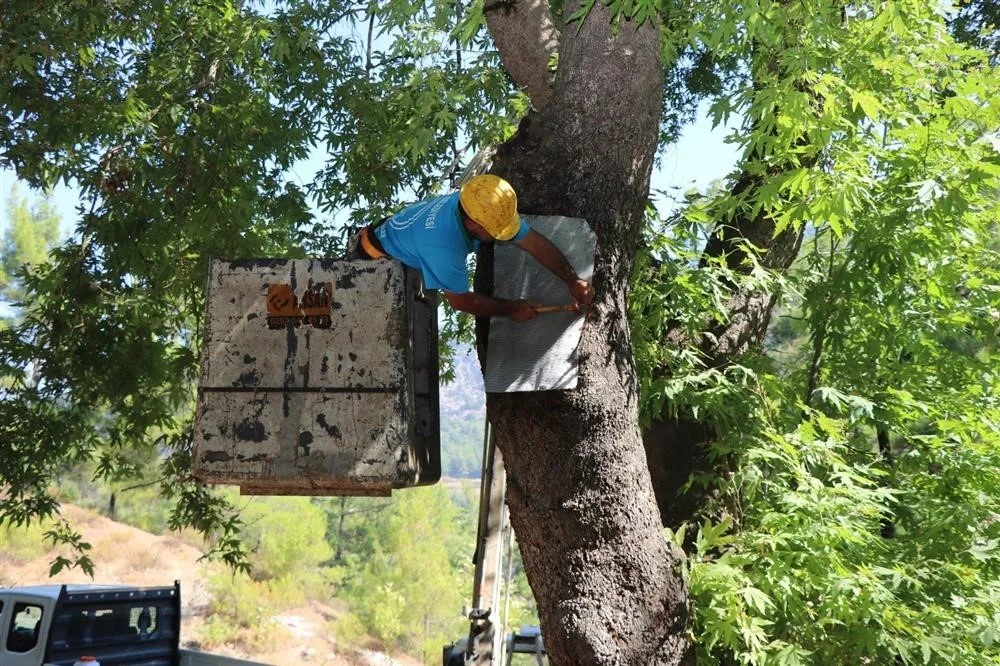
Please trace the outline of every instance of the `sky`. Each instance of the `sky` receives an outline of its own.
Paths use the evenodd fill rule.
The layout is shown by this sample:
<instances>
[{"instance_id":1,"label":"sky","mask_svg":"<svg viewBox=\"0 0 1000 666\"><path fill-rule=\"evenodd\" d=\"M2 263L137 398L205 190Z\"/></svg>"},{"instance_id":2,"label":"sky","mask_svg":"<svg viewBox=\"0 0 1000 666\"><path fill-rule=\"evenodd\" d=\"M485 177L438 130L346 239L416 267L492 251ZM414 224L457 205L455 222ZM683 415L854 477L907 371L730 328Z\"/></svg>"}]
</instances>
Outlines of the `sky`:
<instances>
[{"instance_id":1,"label":"sky","mask_svg":"<svg viewBox=\"0 0 1000 666\"><path fill-rule=\"evenodd\" d=\"M651 178L651 190L679 189L678 195L691 189L704 190L715 181L724 179L735 166L740 156L739 148L725 142L726 137L738 127L739 119L734 114L728 124L713 128L707 102L700 107L696 120L684 129L677 143L667 146ZM662 216L673 210L673 205L657 202L657 207Z\"/></svg>"},{"instance_id":2,"label":"sky","mask_svg":"<svg viewBox=\"0 0 1000 666\"><path fill-rule=\"evenodd\" d=\"M678 195L691 188L703 190L714 181L725 178L737 161L739 150L723 141L733 126L713 128L704 107L696 121L686 127L677 143L666 147L652 176L651 188L655 190L679 190ZM69 235L75 225L80 190L60 184L52 192L52 201L61 217L61 230L64 237ZM0 238L9 226L8 199L12 187L17 181L15 174L10 170L0 169ZM319 170L322 155L297 164L293 169L292 179L304 182ZM661 200L656 202L661 214L666 215L674 208L672 202ZM18 193L32 201L34 196L25 185L18 183Z\"/></svg>"}]
</instances>

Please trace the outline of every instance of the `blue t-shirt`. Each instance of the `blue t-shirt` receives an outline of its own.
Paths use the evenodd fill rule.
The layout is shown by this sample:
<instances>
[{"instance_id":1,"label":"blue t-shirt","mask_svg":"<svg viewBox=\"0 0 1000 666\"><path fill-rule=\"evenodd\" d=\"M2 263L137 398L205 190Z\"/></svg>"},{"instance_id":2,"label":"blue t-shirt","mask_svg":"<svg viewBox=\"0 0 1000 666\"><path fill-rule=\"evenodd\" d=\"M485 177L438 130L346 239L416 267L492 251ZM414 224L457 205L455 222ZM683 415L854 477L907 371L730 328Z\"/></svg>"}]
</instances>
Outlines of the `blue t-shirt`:
<instances>
[{"instance_id":1,"label":"blue t-shirt","mask_svg":"<svg viewBox=\"0 0 1000 666\"><path fill-rule=\"evenodd\" d=\"M404 264L421 272L425 287L429 289L439 289L454 293L464 293L468 291L467 256L479 248L479 241L470 237L462 223L459 208L459 191L434 197L409 205L376 228L375 233L387 253ZM530 231L528 225L522 221L519 231L512 240L520 240Z\"/></svg>"}]
</instances>

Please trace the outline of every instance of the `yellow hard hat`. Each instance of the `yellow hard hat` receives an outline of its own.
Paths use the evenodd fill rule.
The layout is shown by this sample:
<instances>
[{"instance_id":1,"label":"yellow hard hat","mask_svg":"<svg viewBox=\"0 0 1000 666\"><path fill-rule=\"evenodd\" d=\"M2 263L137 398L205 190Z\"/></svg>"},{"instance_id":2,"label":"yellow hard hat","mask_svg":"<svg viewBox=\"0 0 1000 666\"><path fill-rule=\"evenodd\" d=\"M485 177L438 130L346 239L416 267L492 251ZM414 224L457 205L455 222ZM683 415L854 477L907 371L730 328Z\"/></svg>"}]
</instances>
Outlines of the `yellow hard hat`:
<instances>
[{"instance_id":1,"label":"yellow hard hat","mask_svg":"<svg viewBox=\"0 0 1000 666\"><path fill-rule=\"evenodd\" d=\"M460 203L465 213L497 240L504 241L514 238L520 227L520 220L517 210L517 198L513 187L504 179L491 174L484 174L472 178L460 188Z\"/></svg>"}]
</instances>

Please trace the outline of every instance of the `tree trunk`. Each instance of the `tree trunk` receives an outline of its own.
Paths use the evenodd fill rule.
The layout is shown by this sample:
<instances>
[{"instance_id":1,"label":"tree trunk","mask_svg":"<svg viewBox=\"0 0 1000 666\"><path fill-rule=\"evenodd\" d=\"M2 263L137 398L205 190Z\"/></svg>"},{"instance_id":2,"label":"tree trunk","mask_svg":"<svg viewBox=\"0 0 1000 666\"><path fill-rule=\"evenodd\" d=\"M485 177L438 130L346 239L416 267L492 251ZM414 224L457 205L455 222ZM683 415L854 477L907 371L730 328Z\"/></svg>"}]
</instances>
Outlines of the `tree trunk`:
<instances>
[{"instance_id":1,"label":"tree trunk","mask_svg":"<svg viewBox=\"0 0 1000 666\"><path fill-rule=\"evenodd\" d=\"M334 556L334 562L341 563L343 558L342 557L344 537L344 523L346 516L346 504L347 498L343 496L339 498L340 512L338 519L337 535L336 540L336 550Z\"/></svg>"},{"instance_id":2,"label":"tree trunk","mask_svg":"<svg viewBox=\"0 0 1000 666\"><path fill-rule=\"evenodd\" d=\"M650 22L638 29L626 22L615 36L606 7L597 2L583 25L572 24L563 31L559 68L550 100L539 113L527 116L516 135L499 149L493 170L511 181L518 192L522 212L585 217L597 235L594 305L589 310L580 345L580 382L577 390L487 395L488 413L509 474L507 500L526 570L537 603L551 663L571 665L632 664L679 664L689 658L687 590L677 567L678 559L664 538L643 448L637 417L637 381L626 313L626 298L661 118L662 82L657 26ZM493 257L487 249L480 253L476 288L489 291ZM485 323L479 322L480 352L485 345Z\"/></svg>"}]
</instances>

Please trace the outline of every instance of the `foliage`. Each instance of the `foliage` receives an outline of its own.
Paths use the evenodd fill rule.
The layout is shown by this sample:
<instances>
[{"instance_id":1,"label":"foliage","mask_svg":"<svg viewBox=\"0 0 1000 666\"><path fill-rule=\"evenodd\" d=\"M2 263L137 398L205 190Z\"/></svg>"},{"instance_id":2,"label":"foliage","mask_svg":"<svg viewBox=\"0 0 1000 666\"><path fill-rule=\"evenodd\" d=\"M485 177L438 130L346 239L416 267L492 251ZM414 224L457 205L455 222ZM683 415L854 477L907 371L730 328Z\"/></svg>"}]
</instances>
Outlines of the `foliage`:
<instances>
[{"instance_id":1,"label":"foliage","mask_svg":"<svg viewBox=\"0 0 1000 666\"><path fill-rule=\"evenodd\" d=\"M632 316L646 417L708 418L718 434L709 452L723 473L690 480L718 488L717 498L700 518L670 536L690 553L687 565L700 659L706 663L787 664L868 663L936 663L993 664L1000 662L996 625L1000 612L1000 571L996 557L1000 403L997 338L1000 291L997 218L1000 187L1000 155L993 132L998 123L996 76L981 54L952 43L941 19L921 3L887 3L871 10L859 8L843 29L816 16L783 52L786 78L766 79L754 89L716 102L716 112L741 111L748 129L734 136L750 154L784 156L794 151L796 133L823 137L823 159L814 167L798 168L739 198L730 189L693 197L666 226L649 226L650 248L637 264ZM768 211L780 224L808 227L803 251L789 274L773 276L755 264L738 273L723 263L698 261L710 220L740 205ZM663 346L664 330L682 331L691 339L734 316L728 299L740 288L774 294L788 323L771 338L781 349L752 351L721 366L708 366L697 345ZM759 22L758 41L780 45L783 38L773 23ZM822 105L796 104L796 81L808 83ZM755 114L755 105L786 99L774 117ZM752 124L757 118L777 123L767 135Z\"/></svg>"},{"instance_id":2,"label":"foliage","mask_svg":"<svg viewBox=\"0 0 1000 666\"><path fill-rule=\"evenodd\" d=\"M20 196L16 184L11 189L6 205L8 224L0 241L0 298L9 303L17 302L24 296L23 288L19 283L16 273L45 261L49 250L59 241L59 228L60 218L48 196L29 205L26 199Z\"/></svg>"},{"instance_id":3,"label":"foliage","mask_svg":"<svg viewBox=\"0 0 1000 666\"><path fill-rule=\"evenodd\" d=\"M273 618L288 608L299 606L311 600L327 601L334 593L333 585L337 572L327 566L333 552L327 539L326 526L327 518L322 508L308 498L288 497L254 498L242 502L241 517L245 524L241 537L248 550L249 573L217 567L210 577L211 614L202 633L202 639L207 645L240 644L251 651L275 640L275 633L283 631Z\"/></svg>"},{"instance_id":4,"label":"foliage","mask_svg":"<svg viewBox=\"0 0 1000 666\"><path fill-rule=\"evenodd\" d=\"M419 654L430 664L440 656L440 647L468 633L468 623L460 614L466 600L472 575L471 564L477 520L478 484L466 481L457 487L438 486L409 490L390 499L340 497L316 501L327 513L327 535L335 554L324 573L337 598L347 602L350 609L333 622L330 629L344 646L373 646ZM509 628L521 624L537 624L537 615L517 553L514 554Z\"/></svg>"},{"instance_id":5,"label":"foliage","mask_svg":"<svg viewBox=\"0 0 1000 666\"><path fill-rule=\"evenodd\" d=\"M2 557L6 560L18 563L32 559L45 553L48 549L44 543L44 534L46 527L46 523L33 523L25 526L3 525L0 529L0 541L3 545ZM9 581L4 581L4 584L9 584Z\"/></svg>"},{"instance_id":6,"label":"foliage","mask_svg":"<svg viewBox=\"0 0 1000 666\"><path fill-rule=\"evenodd\" d=\"M451 380L441 385L440 392L441 455L444 477L479 479L482 463L485 411L485 397L481 372L477 358L468 347L458 346L455 350L453 361L454 372Z\"/></svg>"},{"instance_id":7,"label":"foliage","mask_svg":"<svg viewBox=\"0 0 1000 666\"><path fill-rule=\"evenodd\" d=\"M425 655L440 655L440 646L453 640L468 629L460 613L467 581L472 579L469 564L474 521L466 520L456 525L457 513L444 486L412 489L397 496L379 520L372 544L373 549L357 568L351 568L344 579L343 597L350 603L355 619L347 620L346 625L355 622L383 646L419 652Z\"/></svg>"},{"instance_id":8,"label":"foliage","mask_svg":"<svg viewBox=\"0 0 1000 666\"><path fill-rule=\"evenodd\" d=\"M442 447L443 474L449 477L471 479L478 479L481 471L482 460L483 427L481 419L476 421L474 417L463 420L452 420L443 422L441 431Z\"/></svg>"},{"instance_id":9,"label":"foliage","mask_svg":"<svg viewBox=\"0 0 1000 666\"><path fill-rule=\"evenodd\" d=\"M892 472L872 450L872 434L857 417L832 418L815 412L787 434L734 435L727 443L739 447L742 459L728 485L730 505L718 522L706 520L696 532L694 552L688 564L702 658L712 663L728 655L741 663L890 663L897 657L908 663L995 663L999 656L992 629L998 606L995 554L997 502L990 490L996 487L997 435L981 427L982 441L971 447L944 444L954 433L925 438L937 451L910 450ZM896 538L885 538L885 520L894 520ZM954 491L947 500L941 499L940 484L950 484ZM971 464L990 471L971 476L963 473ZM963 490L954 493L956 477L962 478Z\"/></svg>"},{"instance_id":10,"label":"foliage","mask_svg":"<svg viewBox=\"0 0 1000 666\"><path fill-rule=\"evenodd\" d=\"M9 523L0 527L0 544L3 544L3 550L0 554L0 564L6 559L16 564L32 559L49 552L53 558L49 563L50 576L65 568L79 568L84 574L93 577L94 571L92 545L82 539L65 519L59 518L33 522ZM0 584L3 584L3 576L0 576ZM64 547L68 552L61 551L60 547Z\"/></svg>"},{"instance_id":11,"label":"foliage","mask_svg":"<svg viewBox=\"0 0 1000 666\"><path fill-rule=\"evenodd\" d=\"M80 185L84 199L74 235L20 278L28 298L16 327L0 332L0 373L5 390L1 411L3 477L11 499L0 507L0 522L49 515L57 509L47 483L66 465L97 458L102 478L122 480L132 474L127 452L141 450L162 459L163 493L177 501L169 525L201 529L224 560L241 566L243 556L236 537L240 524L235 507L190 479L190 423L201 331L204 277L208 256L300 256L305 251L336 251L336 236L327 219L314 218L306 201L310 195L325 215L351 206L365 220L377 219L405 192L428 193L461 157L460 139L474 147L506 137L525 104L503 75L479 31L467 36L475 48L467 53L453 42L458 19L451 7L395 4L379 9L345 3L222 3L59 2L38 13L36 3L16 0L1 7L0 71L11 85L0 92L0 161L35 188L63 181ZM325 168L303 188L290 169L319 145L330 153Z\"/></svg>"},{"instance_id":12,"label":"foliage","mask_svg":"<svg viewBox=\"0 0 1000 666\"><path fill-rule=\"evenodd\" d=\"M460 612L471 576L470 563L475 525L475 487L472 482L452 492L442 486L411 490L389 498L257 498L240 502L251 571L249 575L217 568L210 580L212 618L201 636L206 645L240 644L250 649L280 629L272 619L289 608L315 600L327 603L333 597L347 604L330 629L343 646L376 646L431 657L439 654L440 646L468 631ZM532 619L530 605L515 591L514 608L526 622ZM523 572L514 581L524 588Z\"/></svg>"},{"instance_id":13,"label":"foliage","mask_svg":"<svg viewBox=\"0 0 1000 666\"><path fill-rule=\"evenodd\" d=\"M211 596L211 611L200 634L201 641L209 648L230 644L242 645L251 651L274 643L276 633L282 630L273 618L284 606L273 598L271 585L267 582L254 581L244 574L226 570L216 572L209 581L209 589Z\"/></svg>"},{"instance_id":14,"label":"foliage","mask_svg":"<svg viewBox=\"0 0 1000 666\"><path fill-rule=\"evenodd\" d=\"M950 8L949 21L949 26L956 38L989 52L994 65L1000 64L1000 4L993 0L983 0L975 2L958 3Z\"/></svg>"},{"instance_id":15,"label":"foliage","mask_svg":"<svg viewBox=\"0 0 1000 666\"><path fill-rule=\"evenodd\" d=\"M332 551L325 537L325 516L322 510L307 498L295 497L275 497L271 498L256 498L243 508L242 516L246 526L243 532L246 544L251 554L251 574L254 579L263 580L284 578L299 579L305 578L331 557ZM295 516L295 520L289 520L289 516Z\"/></svg>"},{"instance_id":16,"label":"foliage","mask_svg":"<svg viewBox=\"0 0 1000 666\"><path fill-rule=\"evenodd\" d=\"M58 504L48 492L49 481L68 466L97 459L100 478L125 481L136 476L132 451L161 460L162 492L177 501L168 524L203 531L221 559L242 566L237 511L221 497L197 486L190 476L190 433L207 260L211 256L301 256L304 252L335 254L341 245L334 222L377 220L406 198L435 192L479 148L509 137L528 104L503 71L479 15L448 3L391 3L381 6L325 1L309 3L195 2L55 2L39 13L36 2L13 0L0 6L0 74L11 84L0 91L0 162L32 187L45 188L59 181L80 187L82 197L73 235L18 279L26 297L17 326L0 332L0 383L5 387L0 410L0 435L9 445L0 454L10 501L0 506L0 522L54 514ZM326 154L324 166L304 184L296 172L307 157ZM682 62L678 45L671 61Z\"/></svg>"},{"instance_id":17,"label":"foliage","mask_svg":"<svg viewBox=\"0 0 1000 666\"><path fill-rule=\"evenodd\" d=\"M227 626L239 634L237 627L250 628L255 634L265 631L269 618L282 608L302 604L308 599L323 599L329 594L328 579L323 567L333 553L326 539L326 518L322 509L306 498L292 497L274 497L248 499L240 510L243 523L242 538L248 552L249 572L219 571L212 577L213 608L218 617L214 631L223 637Z\"/></svg>"},{"instance_id":18,"label":"foliage","mask_svg":"<svg viewBox=\"0 0 1000 666\"><path fill-rule=\"evenodd\" d=\"M604 1L617 19L661 19L666 77L663 138L673 135L699 97L710 93L716 122L738 114L745 122L732 136L744 155L727 188L694 198L665 227L650 228L629 302L645 422L665 417L710 421L718 436L710 451L724 472L691 480L717 489L716 500L676 540L692 550L686 565L694 600L694 627L703 661L754 663L997 663L997 580L997 395L999 123L994 17L987 1L947 14L938 3L914 0L838 5L825 2L663 3ZM337 586L353 602L355 635L424 652L465 629L456 611L468 567L443 489L410 491L364 515L351 503L309 505L293 505L304 521L286 521L255 505L242 513L232 497L198 486L190 476L190 428L207 257L335 253L334 220L371 221L409 197L435 192L473 150L509 136L528 104L503 73L482 25L481 2L463 14L451 3L215 3L55 2L38 12L36 2L9 0L0 5L0 115L0 162L34 187L75 181L84 195L74 235L39 262L32 234L48 240L46 222L13 230L3 249L5 298L23 298L16 323L0 331L0 471L4 487L0 526L32 524L58 511L50 481L71 467L92 465L98 480L126 484L156 459L161 496L174 503L166 524L199 529L225 562L257 578L232 577L216 631L222 641L233 626L259 628L273 598L300 594L283 572ZM781 356L753 350L716 365L704 355L706 332L737 317L730 298L741 289L772 295L789 318ZM766 271L747 239L742 266L700 256L713 223L763 215L776 223L774 231L807 229L804 253L787 275ZM88 565L88 545L61 522L50 538L77 546L77 558L53 563ZM329 155L321 171L303 185L293 170L316 149ZM962 39L994 51L990 55L953 42L946 20ZM30 265L10 280L11 263Z\"/></svg>"}]
</instances>

